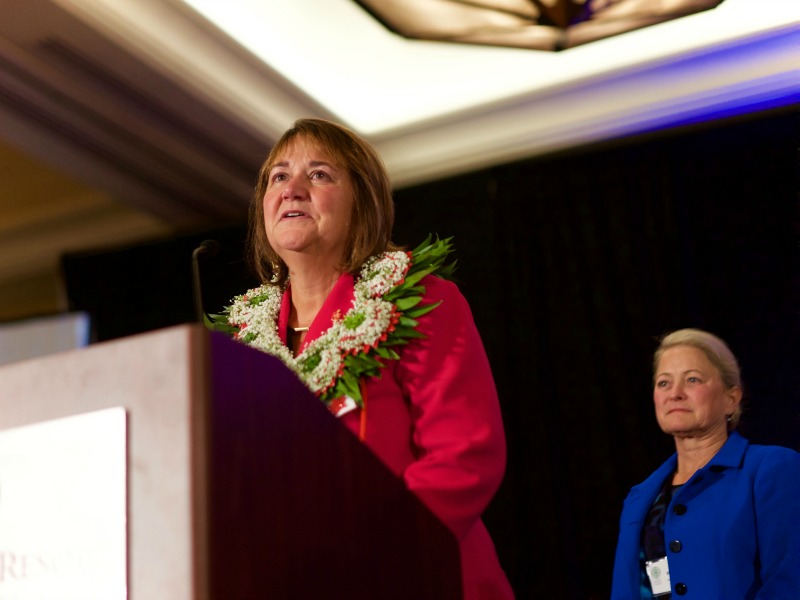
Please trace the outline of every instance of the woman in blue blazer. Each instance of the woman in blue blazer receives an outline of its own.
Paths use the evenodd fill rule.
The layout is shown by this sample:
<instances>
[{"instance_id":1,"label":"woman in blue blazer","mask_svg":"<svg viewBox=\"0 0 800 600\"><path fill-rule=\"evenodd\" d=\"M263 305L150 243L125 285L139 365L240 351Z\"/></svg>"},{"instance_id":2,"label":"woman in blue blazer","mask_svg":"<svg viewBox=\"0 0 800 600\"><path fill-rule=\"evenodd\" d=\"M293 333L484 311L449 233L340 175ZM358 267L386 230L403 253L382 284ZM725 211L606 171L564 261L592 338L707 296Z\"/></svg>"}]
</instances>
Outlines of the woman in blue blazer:
<instances>
[{"instance_id":1,"label":"woman in blue blazer","mask_svg":"<svg viewBox=\"0 0 800 600\"><path fill-rule=\"evenodd\" d=\"M754 445L734 431L740 415L742 390L737 360L722 339L701 330L683 329L664 336L654 358L654 400L656 416L661 429L674 437L677 452L643 482L630 490L622 510L612 584L612 600L630 600L644 598L668 599L731 600L748 599L800 600L800 453L784 447Z\"/></svg>"}]
</instances>

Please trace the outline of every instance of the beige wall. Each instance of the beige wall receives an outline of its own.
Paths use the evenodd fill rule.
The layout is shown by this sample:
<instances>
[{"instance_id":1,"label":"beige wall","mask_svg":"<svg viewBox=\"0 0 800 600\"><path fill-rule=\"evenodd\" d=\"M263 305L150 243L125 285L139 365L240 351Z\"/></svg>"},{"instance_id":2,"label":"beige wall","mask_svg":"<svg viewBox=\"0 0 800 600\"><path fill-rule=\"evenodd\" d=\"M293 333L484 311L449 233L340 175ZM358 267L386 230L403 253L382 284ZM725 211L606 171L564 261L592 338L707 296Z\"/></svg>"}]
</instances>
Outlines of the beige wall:
<instances>
[{"instance_id":1,"label":"beige wall","mask_svg":"<svg viewBox=\"0 0 800 600\"><path fill-rule=\"evenodd\" d=\"M169 225L148 214L138 212L103 193L70 178L5 144L0 141L0 322L60 312L67 309L59 267L62 251L75 252L114 247L169 236L172 232Z\"/></svg>"}]
</instances>

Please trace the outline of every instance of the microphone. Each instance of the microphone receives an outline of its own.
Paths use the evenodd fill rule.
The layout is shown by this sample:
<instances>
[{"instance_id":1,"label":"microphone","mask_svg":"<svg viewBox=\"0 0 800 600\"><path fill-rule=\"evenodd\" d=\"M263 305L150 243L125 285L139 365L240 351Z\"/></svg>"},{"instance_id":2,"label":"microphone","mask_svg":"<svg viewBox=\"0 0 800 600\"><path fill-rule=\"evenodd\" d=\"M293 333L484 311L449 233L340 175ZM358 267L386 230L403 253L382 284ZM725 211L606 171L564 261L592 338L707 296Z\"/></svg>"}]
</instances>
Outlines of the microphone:
<instances>
[{"instance_id":1,"label":"microphone","mask_svg":"<svg viewBox=\"0 0 800 600\"><path fill-rule=\"evenodd\" d=\"M221 245L218 241L209 239L204 241L192 252L192 266L193 276L192 280L193 286L194 306L197 321L201 324L205 324L205 319L206 315L203 305L201 280L199 262L201 256L212 258L218 255L220 251Z\"/></svg>"}]
</instances>

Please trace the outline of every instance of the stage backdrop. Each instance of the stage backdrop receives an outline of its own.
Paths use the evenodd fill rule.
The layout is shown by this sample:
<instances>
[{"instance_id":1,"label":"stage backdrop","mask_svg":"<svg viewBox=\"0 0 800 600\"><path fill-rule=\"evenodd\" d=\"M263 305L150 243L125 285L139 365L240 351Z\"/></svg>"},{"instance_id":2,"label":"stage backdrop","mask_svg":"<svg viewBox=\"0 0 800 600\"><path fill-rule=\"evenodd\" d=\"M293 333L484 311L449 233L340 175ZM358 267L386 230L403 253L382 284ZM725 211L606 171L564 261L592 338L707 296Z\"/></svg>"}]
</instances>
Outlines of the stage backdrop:
<instances>
[{"instance_id":1,"label":"stage backdrop","mask_svg":"<svg viewBox=\"0 0 800 600\"><path fill-rule=\"evenodd\" d=\"M458 260L457 281L471 305L494 370L506 424L509 453L508 475L485 517L519 599L608 598L619 511L628 488L643 479L672 452L672 443L657 427L651 405L651 357L658 336L677 327L701 327L726 338L740 360L749 398L741 430L754 441L800 448L798 387L797 114L785 111L693 126L507 165L397 192L396 241L413 247L428 233L454 237ZM214 311L251 283L241 263L241 225L141 248L67 257L64 263L71 308L94 313L95 339L105 339L192 320L190 258L192 249L208 236L223 241L223 253L203 266L206 302Z\"/></svg>"}]
</instances>

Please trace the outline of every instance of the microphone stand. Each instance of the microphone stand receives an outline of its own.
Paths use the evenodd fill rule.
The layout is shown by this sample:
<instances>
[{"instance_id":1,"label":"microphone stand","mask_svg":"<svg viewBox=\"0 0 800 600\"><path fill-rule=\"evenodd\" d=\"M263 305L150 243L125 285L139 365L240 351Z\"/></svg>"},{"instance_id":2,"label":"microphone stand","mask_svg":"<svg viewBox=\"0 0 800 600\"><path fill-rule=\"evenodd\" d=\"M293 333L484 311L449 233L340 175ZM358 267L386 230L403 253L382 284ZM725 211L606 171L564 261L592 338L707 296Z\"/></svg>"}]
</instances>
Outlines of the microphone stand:
<instances>
[{"instance_id":1,"label":"microphone stand","mask_svg":"<svg viewBox=\"0 0 800 600\"><path fill-rule=\"evenodd\" d=\"M192 271L193 275L192 280L193 287L194 305L197 323L205 324L206 315L203 304L201 281L199 262L200 256L205 256L211 258L219 254L221 244L215 240L205 240L192 252Z\"/></svg>"}]
</instances>

